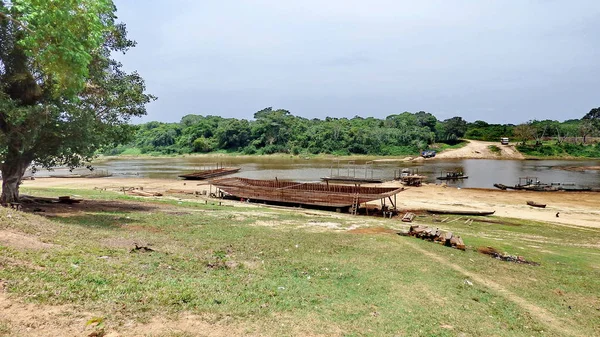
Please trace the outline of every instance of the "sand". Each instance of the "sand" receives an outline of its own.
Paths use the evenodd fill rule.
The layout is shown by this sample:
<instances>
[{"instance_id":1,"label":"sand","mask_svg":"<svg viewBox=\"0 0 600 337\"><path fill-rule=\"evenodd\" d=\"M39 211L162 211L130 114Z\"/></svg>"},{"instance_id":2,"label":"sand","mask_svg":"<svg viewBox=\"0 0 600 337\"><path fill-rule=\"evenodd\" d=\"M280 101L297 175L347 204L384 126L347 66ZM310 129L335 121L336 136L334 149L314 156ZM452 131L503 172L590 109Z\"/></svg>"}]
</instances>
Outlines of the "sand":
<instances>
[{"instance_id":1,"label":"sand","mask_svg":"<svg viewBox=\"0 0 600 337\"><path fill-rule=\"evenodd\" d=\"M435 159L523 159L525 158L521 153L517 151L514 144L507 145L503 145L498 142L490 142L471 140L465 140L469 143L461 148L448 150L436 155ZM488 147L493 145L498 147L501 150L500 153L494 153Z\"/></svg>"},{"instance_id":2,"label":"sand","mask_svg":"<svg viewBox=\"0 0 600 337\"><path fill-rule=\"evenodd\" d=\"M440 185L426 184L420 187L408 187L397 196L399 210L448 209L465 209L494 210L496 216L517 218L548 222L570 226L580 226L600 228L600 193L588 192L543 192L521 191L504 191L493 189L475 189L447 187ZM214 187L203 181L186 181L170 179L130 178L38 178L35 180L22 182L24 187L54 188L87 189L97 189L115 192L119 192L123 188L141 188L145 191L152 191L165 193L165 198L171 197L188 198L198 200L204 200L204 196L187 195L180 193L167 193L168 190L185 191L189 193L214 191ZM545 209L531 207L525 203L530 200L548 205ZM388 182L374 186L401 186L400 182ZM246 205L235 201L226 201L233 204ZM555 217L558 212L560 217Z\"/></svg>"}]
</instances>

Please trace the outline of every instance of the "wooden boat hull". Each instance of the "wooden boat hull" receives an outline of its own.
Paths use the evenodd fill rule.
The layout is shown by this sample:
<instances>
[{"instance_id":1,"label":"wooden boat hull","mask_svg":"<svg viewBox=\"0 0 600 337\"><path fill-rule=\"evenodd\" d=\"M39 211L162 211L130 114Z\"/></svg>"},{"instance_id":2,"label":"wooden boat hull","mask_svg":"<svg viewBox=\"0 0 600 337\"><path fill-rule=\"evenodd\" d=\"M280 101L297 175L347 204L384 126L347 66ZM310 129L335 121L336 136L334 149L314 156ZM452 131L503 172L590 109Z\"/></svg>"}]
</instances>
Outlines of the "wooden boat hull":
<instances>
[{"instance_id":1,"label":"wooden boat hull","mask_svg":"<svg viewBox=\"0 0 600 337\"><path fill-rule=\"evenodd\" d=\"M533 201L527 201L527 205L534 207L543 208L547 207L546 206L546 204L543 204L537 203Z\"/></svg>"},{"instance_id":2,"label":"wooden boat hull","mask_svg":"<svg viewBox=\"0 0 600 337\"><path fill-rule=\"evenodd\" d=\"M257 180L235 177L233 178L224 178L211 181L213 185L232 196L246 199L285 203L340 208L350 207L355 204L359 204L371 201L390 197L402 191L403 187L371 187L340 185L317 183L304 183L289 181L265 180Z\"/></svg>"},{"instance_id":3,"label":"wooden boat hull","mask_svg":"<svg viewBox=\"0 0 600 337\"><path fill-rule=\"evenodd\" d=\"M242 168L233 167L229 168L223 168L208 170L204 170L195 172L188 174L179 175L178 177L187 180L203 180L221 176L232 174L239 172Z\"/></svg>"},{"instance_id":4,"label":"wooden boat hull","mask_svg":"<svg viewBox=\"0 0 600 337\"><path fill-rule=\"evenodd\" d=\"M66 175L49 175L50 178L99 178L112 177L112 174L70 174Z\"/></svg>"},{"instance_id":5,"label":"wooden boat hull","mask_svg":"<svg viewBox=\"0 0 600 337\"><path fill-rule=\"evenodd\" d=\"M435 214L439 214L460 215L481 216L493 215L496 211L491 211L469 210L427 210L428 213Z\"/></svg>"}]
</instances>

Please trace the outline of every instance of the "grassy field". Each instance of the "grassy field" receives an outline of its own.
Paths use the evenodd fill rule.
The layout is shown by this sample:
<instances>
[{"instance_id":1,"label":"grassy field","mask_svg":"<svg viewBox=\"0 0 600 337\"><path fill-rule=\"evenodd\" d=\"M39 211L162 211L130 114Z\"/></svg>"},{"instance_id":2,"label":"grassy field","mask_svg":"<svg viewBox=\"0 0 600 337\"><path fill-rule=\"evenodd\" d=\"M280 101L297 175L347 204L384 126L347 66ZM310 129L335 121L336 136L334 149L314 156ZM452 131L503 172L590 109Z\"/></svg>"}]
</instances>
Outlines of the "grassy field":
<instances>
[{"instance_id":1,"label":"grassy field","mask_svg":"<svg viewBox=\"0 0 600 337\"><path fill-rule=\"evenodd\" d=\"M130 321L141 326L159 316L176 321L184 314L198 315L211 324L229 327L232 335L444 336L600 336L600 230L492 217L474 218L472 223L465 217L419 215L416 222L446 229L462 236L469 249L465 252L409 237L397 236L394 232L408 227L397 219L383 219L304 210L289 211L241 204L235 206L179 200L148 201L107 192L74 190L30 189L24 193L50 196L77 194L89 200L79 205L43 207L45 217L0 208L0 233L18 233L28 245L0 241L0 281L12 300L30 302L42 307L67 305L90 314L85 320L96 318L107 331L119 331ZM490 246L541 263L537 266L504 262L476 252L478 246ZM18 325L0 313L0 335L22 335ZM187 336L196 334L183 328L141 335ZM152 252L132 251L135 245L152 248Z\"/></svg>"}]
</instances>

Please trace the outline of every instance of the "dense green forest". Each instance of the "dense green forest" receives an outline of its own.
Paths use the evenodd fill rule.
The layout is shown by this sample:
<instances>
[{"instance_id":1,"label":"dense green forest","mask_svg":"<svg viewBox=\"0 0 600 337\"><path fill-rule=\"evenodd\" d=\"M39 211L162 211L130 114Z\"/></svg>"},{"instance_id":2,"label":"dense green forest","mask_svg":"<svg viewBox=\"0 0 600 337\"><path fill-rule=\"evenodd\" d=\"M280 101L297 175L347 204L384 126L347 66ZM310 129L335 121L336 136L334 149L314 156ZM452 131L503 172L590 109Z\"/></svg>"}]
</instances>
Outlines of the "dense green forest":
<instances>
[{"instance_id":1,"label":"dense green forest","mask_svg":"<svg viewBox=\"0 0 600 337\"><path fill-rule=\"evenodd\" d=\"M561 122L549 120L529 122L521 125L503 124L491 124L481 121L469 123L460 117L438 120L433 114L425 112L393 114L383 119L369 117L308 119L292 115L288 110L267 108L255 113L253 120L226 118L216 116L186 115L177 123L150 122L138 125L133 140L126 145L104 151L107 155L130 154L177 154L222 152L252 154L288 153L293 155L322 153L340 155L360 154L379 155L417 155L419 151L431 148L442 148L459 143L461 138L492 141L497 141L504 136L522 142L520 149L525 152L531 152L538 155L559 155L564 152L568 154L572 147L582 146L587 149L586 145L600 128L597 118L585 118ZM577 147L576 152L591 152ZM569 149L563 152L564 145ZM551 145L548 140L555 140Z\"/></svg>"}]
</instances>

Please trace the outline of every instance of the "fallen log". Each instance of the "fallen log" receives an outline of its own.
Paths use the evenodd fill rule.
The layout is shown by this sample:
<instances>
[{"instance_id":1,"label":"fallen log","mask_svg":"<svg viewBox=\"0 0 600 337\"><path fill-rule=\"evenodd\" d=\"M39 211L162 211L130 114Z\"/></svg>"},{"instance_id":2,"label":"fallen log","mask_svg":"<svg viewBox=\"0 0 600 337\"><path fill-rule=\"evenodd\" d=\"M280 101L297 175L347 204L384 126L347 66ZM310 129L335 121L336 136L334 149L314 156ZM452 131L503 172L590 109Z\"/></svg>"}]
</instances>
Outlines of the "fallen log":
<instances>
[{"instance_id":1,"label":"fallen log","mask_svg":"<svg viewBox=\"0 0 600 337\"><path fill-rule=\"evenodd\" d=\"M38 197L26 195L21 195L20 200L21 202L30 203L58 203L69 204L80 203L83 199L79 199L73 198L69 196L61 196L57 198L43 197Z\"/></svg>"},{"instance_id":2,"label":"fallen log","mask_svg":"<svg viewBox=\"0 0 600 337\"><path fill-rule=\"evenodd\" d=\"M150 192L138 190L131 190L127 193L139 196L151 197L154 196L161 196L164 194L157 192Z\"/></svg>"},{"instance_id":3,"label":"fallen log","mask_svg":"<svg viewBox=\"0 0 600 337\"><path fill-rule=\"evenodd\" d=\"M59 196L58 198L58 202L61 203L70 204L77 203L81 202L81 199L77 199L73 198L70 196Z\"/></svg>"},{"instance_id":4,"label":"fallen log","mask_svg":"<svg viewBox=\"0 0 600 337\"><path fill-rule=\"evenodd\" d=\"M523 256L510 255L506 253L501 253L496 249L492 247L488 246L489 247L480 247L476 250L480 253L488 255L496 259L504 261L524 264L535 265L540 265L540 263L526 260Z\"/></svg>"},{"instance_id":5,"label":"fallen log","mask_svg":"<svg viewBox=\"0 0 600 337\"><path fill-rule=\"evenodd\" d=\"M196 191L184 190L172 189L168 189L170 190L165 191L165 193L174 194L200 194Z\"/></svg>"}]
</instances>

